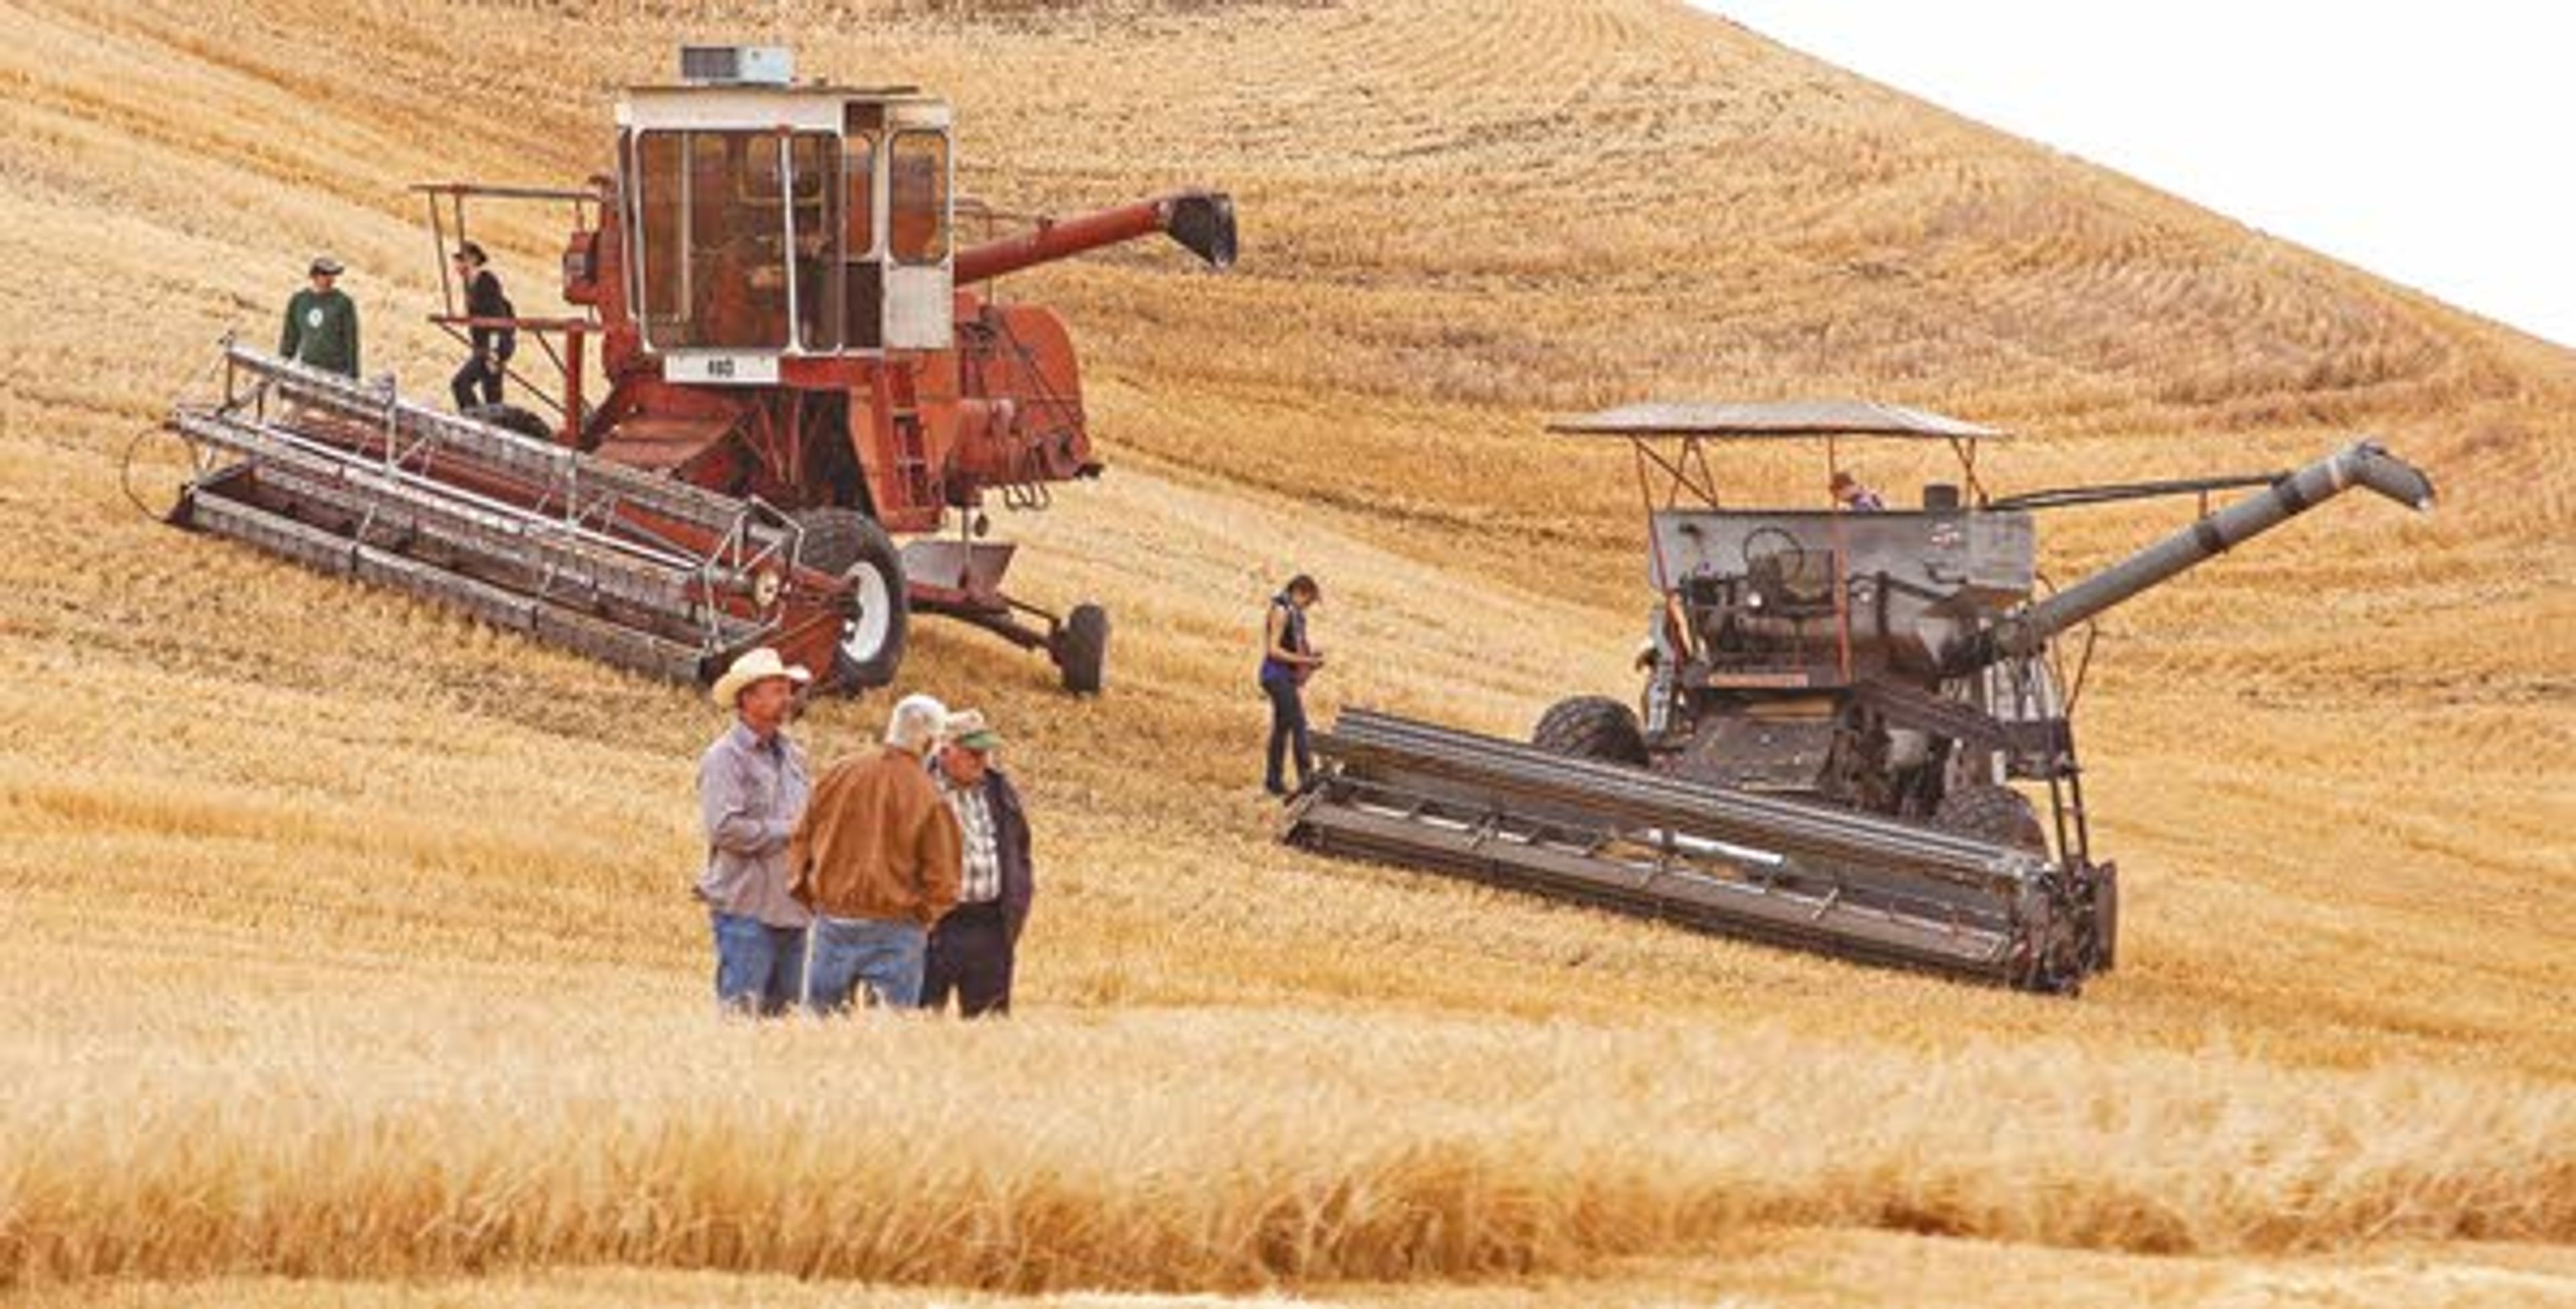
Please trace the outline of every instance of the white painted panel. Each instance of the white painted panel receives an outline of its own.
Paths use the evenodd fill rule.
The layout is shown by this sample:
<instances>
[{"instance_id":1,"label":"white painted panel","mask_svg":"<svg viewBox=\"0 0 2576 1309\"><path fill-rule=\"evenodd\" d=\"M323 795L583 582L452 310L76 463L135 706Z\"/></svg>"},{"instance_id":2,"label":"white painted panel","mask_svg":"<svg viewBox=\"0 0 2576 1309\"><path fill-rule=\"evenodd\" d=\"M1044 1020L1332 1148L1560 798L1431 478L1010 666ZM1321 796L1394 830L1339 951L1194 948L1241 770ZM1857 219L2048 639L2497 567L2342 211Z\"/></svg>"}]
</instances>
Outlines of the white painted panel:
<instances>
[{"instance_id":1,"label":"white painted panel","mask_svg":"<svg viewBox=\"0 0 2576 1309\"><path fill-rule=\"evenodd\" d=\"M785 126L793 129L838 132L842 125L844 97L837 94L746 87L675 90L634 90L618 105L617 123L641 129L684 128L707 130L742 130Z\"/></svg>"},{"instance_id":2,"label":"white painted panel","mask_svg":"<svg viewBox=\"0 0 2576 1309\"><path fill-rule=\"evenodd\" d=\"M709 385L776 385L780 376L778 355L768 353L712 351L674 351L662 356L665 379L675 383Z\"/></svg>"},{"instance_id":3,"label":"white painted panel","mask_svg":"<svg viewBox=\"0 0 2576 1309\"><path fill-rule=\"evenodd\" d=\"M908 264L890 255L885 264L886 311L885 344L893 349L947 349L953 344L954 162L953 140L942 153L944 175L941 188L942 226L948 235L947 249L936 264ZM879 174L891 184L891 163L896 142L904 132L932 131L946 139L950 113L947 105L931 101L888 106L889 132L880 151L887 159ZM893 221L890 204L885 214L889 232Z\"/></svg>"}]
</instances>

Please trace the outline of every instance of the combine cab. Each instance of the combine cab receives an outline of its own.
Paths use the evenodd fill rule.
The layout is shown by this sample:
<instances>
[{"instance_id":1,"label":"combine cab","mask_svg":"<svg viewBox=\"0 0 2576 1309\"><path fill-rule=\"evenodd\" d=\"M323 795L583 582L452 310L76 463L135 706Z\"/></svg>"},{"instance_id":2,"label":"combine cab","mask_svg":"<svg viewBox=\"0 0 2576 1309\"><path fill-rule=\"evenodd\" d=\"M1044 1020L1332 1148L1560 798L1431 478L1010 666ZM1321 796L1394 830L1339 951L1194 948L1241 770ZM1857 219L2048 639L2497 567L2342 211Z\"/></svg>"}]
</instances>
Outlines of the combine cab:
<instances>
[{"instance_id":1,"label":"combine cab","mask_svg":"<svg viewBox=\"0 0 2576 1309\"><path fill-rule=\"evenodd\" d=\"M1638 406L1558 423L1571 436L1630 440L1648 498L1649 582L1658 596L1639 663L1646 684L1636 701L1582 695L1552 706L1523 745L1365 712L1345 713L1318 745L1327 766L1291 807L1285 839L1316 849L1410 865L1823 952L2046 991L2069 992L2116 960L2118 888L2114 865L2093 858L2071 717L2083 670L2064 678L2051 641L2109 608L2356 485L2424 510L2434 491L2420 471L2362 441L2294 472L1988 496L1975 478L1978 443L2004 434L1931 414L1863 403ZM1861 511L1722 507L1707 451L1711 441L1817 439L1834 469L1842 439L1933 442L1957 453L1961 481L1924 486L1919 508ZM2084 581L2044 598L2037 592L2036 511L2157 495L2200 495L2241 486L2261 489ZM2045 790L2045 818L2023 786Z\"/></svg>"},{"instance_id":2,"label":"combine cab","mask_svg":"<svg viewBox=\"0 0 2576 1309\"><path fill-rule=\"evenodd\" d=\"M1055 484L1099 475L1068 332L1044 306L991 301L980 289L1002 274L1159 231L1220 269L1235 257L1234 210L1223 194L1188 190L969 246L957 242L949 105L908 88L857 89L793 82L783 50L716 47L684 50L680 85L628 89L618 105L615 172L575 191L442 183L423 187L439 249L465 237L471 202L564 205L573 220L561 267L566 316L476 319L457 312L455 287L434 322L455 336L506 327L535 340L558 374L532 393L554 416L507 407L451 415L228 342L222 396L177 407L170 422L203 456L172 518L325 568L456 604L490 621L674 679L706 679L748 645L771 644L849 688L891 681L914 613L953 617L1050 655L1070 691L1102 686L1109 621L1093 604L1056 615L1002 589L1013 547L985 539L988 506L1043 508ZM593 406L583 392L594 350L607 390Z\"/></svg>"}]
</instances>

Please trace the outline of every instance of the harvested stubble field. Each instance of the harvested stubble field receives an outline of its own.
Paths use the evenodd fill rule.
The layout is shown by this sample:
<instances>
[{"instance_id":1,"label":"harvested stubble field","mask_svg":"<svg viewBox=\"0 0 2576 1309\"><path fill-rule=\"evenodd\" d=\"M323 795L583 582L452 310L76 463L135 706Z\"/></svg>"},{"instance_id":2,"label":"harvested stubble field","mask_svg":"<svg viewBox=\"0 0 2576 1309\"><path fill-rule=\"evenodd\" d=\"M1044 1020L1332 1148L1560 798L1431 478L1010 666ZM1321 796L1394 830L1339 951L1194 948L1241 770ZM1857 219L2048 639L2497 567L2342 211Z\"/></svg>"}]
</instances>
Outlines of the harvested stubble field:
<instances>
[{"instance_id":1,"label":"harvested stubble field","mask_svg":"<svg viewBox=\"0 0 2576 1309\"><path fill-rule=\"evenodd\" d=\"M557 5L0 3L0 913L0 1291L40 1304L1110 1303L1118 1291L1405 1303L2529 1303L2576 1300L2576 549L2570 548L2576 357L1656 0L1551 5ZM1108 699L1059 700L1042 665L950 630L920 629L906 681L996 713L1040 819L1042 896L1014 1023L721 1026L707 1012L688 777L717 716L698 699L147 522L119 491L118 458L234 326L261 337L312 247L350 260L376 366L434 393L449 361L426 325L435 276L403 184L432 176L559 183L601 166L605 83L661 76L679 35L790 38L807 69L941 87L959 102L970 187L1007 211L1103 204L1184 179L1232 187L1247 225L1242 269L1217 279L1143 247L1013 280L1076 324L1112 475L1015 521L1034 595L1103 598L1121 622ZM2448 498L2432 520L2341 504L2114 616L2087 700L2097 830L2130 888L2122 970L2065 1004L1874 972L1284 853L1251 786L1260 709L1246 680L1259 599L1292 566L1327 579L1323 696L1515 732L1557 693L1620 690L1641 594L1624 464L1536 434L1544 412L1648 395L1888 397L2032 430L1988 466L2008 486L2282 465L2369 430L2434 470ZM2156 506L2055 519L2050 558L2068 576L2179 520ZM556 233L537 223L490 232L523 307L540 306ZM869 736L886 702L822 704L802 730L824 755ZM1731 470L1748 491L1810 496L1805 464L1758 452ZM176 455L147 443L138 482L167 492ZM1871 473L1900 487L1931 471L1873 452Z\"/></svg>"}]
</instances>

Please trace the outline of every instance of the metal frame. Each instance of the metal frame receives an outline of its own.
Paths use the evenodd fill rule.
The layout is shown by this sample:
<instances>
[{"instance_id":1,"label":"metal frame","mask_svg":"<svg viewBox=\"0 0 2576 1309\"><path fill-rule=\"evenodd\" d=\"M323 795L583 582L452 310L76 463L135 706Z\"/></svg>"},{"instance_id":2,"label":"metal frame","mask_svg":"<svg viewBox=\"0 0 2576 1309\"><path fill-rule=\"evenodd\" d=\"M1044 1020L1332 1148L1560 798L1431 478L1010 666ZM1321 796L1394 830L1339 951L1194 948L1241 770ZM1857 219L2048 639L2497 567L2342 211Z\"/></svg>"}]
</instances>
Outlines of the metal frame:
<instances>
[{"instance_id":1,"label":"metal frame","mask_svg":"<svg viewBox=\"0 0 2576 1309\"><path fill-rule=\"evenodd\" d=\"M442 310L428 320L457 343L471 348L471 330L504 328L526 333L535 339L556 370L561 389L560 399L529 380L509 363L503 363L503 374L556 413L561 422L560 436L568 443L577 442L581 433L587 337L603 330L597 316L538 318L521 315L506 319L477 319L459 311L458 290L449 269L448 217L453 219L455 241L460 245L468 239L467 204L468 199L571 204L575 233L596 232L605 200L593 191L451 182L416 184L410 190L425 197L440 281ZM563 335L566 344L558 351L551 335ZM441 214L441 199L448 201L447 213Z\"/></svg>"},{"instance_id":2,"label":"metal frame","mask_svg":"<svg viewBox=\"0 0 2576 1309\"><path fill-rule=\"evenodd\" d=\"M2032 990L2072 992L2092 968L2090 883L2040 855L1873 815L1833 810L1599 762L1569 759L1526 745L1350 709L1317 742L1327 770L1291 807L1285 839L1323 851L1389 860L1721 933Z\"/></svg>"},{"instance_id":3,"label":"metal frame","mask_svg":"<svg viewBox=\"0 0 2576 1309\"><path fill-rule=\"evenodd\" d=\"M835 610L834 580L800 567L804 533L793 519L758 499L733 499L401 400L388 391L227 342L219 401L176 410L171 425L196 448L199 474L183 497L181 517L319 566L437 595L483 615L610 659L668 675L694 677L712 662ZM650 621L620 622L606 608L628 611ZM520 578L510 585L483 576L497 570ZM241 462L220 467L218 452Z\"/></svg>"}]
</instances>

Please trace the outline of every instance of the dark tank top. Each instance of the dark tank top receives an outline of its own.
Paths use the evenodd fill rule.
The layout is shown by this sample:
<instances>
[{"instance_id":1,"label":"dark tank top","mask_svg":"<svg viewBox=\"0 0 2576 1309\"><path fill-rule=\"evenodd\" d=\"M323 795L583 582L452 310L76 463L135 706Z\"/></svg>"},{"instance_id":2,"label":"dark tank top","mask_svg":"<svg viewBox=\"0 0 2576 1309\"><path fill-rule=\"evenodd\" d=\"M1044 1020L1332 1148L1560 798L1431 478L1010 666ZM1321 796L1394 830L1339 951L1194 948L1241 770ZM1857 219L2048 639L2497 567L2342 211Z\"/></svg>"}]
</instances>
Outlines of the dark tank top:
<instances>
[{"instance_id":1,"label":"dark tank top","mask_svg":"<svg viewBox=\"0 0 2576 1309\"><path fill-rule=\"evenodd\" d=\"M1281 645L1290 651L1300 654L1310 653L1306 637L1305 614L1283 593L1272 599L1272 606L1285 614ZM1294 682L1301 671L1298 667L1283 663L1272 657L1269 649L1265 624L1265 649L1259 672L1260 679L1265 683L1282 680Z\"/></svg>"}]
</instances>

